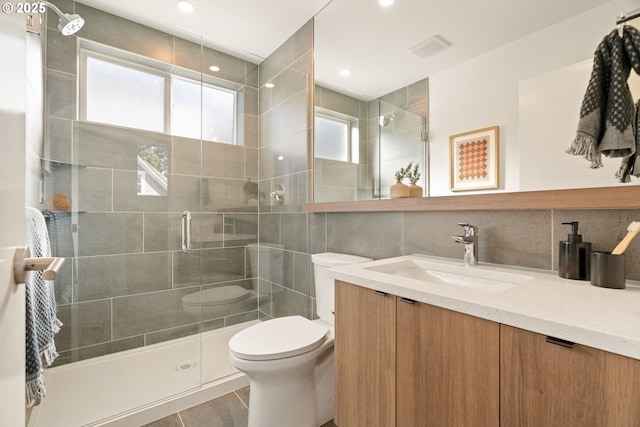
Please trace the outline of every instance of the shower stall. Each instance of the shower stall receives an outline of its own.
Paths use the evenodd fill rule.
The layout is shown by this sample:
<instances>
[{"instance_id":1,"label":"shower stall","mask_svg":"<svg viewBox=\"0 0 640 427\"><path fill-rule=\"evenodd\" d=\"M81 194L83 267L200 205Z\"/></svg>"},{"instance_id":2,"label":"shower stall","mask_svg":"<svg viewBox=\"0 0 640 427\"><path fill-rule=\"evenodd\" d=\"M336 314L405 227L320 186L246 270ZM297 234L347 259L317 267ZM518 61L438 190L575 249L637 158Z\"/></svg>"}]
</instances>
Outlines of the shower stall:
<instances>
[{"instance_id":1,"label":"shower stall","mask_svg":"<svg viewBox=\"0 0 640 427\"><path fill-rule=\"evenodd\" d=\"M87 22L78 35L64 36L57 29L57 17L51 13L41 32L44 45L44 149L40 157L43 174L36 196L48 223L53 255L67 260L55 284L58 316L64 325L55 342L60 356L47 372L47 397L32 411L28 426L101 425L180 395L194 404L246 384L246 380L228 362L227 340L236 332L258 320L259 304L270 297L258 292L258 158L259 86L257 65L205 47L204 42L184 40L75 2L57 2L64 11L82 16ZM205 392L196 398L192 391Z\"/></svg>"}]
</instances>

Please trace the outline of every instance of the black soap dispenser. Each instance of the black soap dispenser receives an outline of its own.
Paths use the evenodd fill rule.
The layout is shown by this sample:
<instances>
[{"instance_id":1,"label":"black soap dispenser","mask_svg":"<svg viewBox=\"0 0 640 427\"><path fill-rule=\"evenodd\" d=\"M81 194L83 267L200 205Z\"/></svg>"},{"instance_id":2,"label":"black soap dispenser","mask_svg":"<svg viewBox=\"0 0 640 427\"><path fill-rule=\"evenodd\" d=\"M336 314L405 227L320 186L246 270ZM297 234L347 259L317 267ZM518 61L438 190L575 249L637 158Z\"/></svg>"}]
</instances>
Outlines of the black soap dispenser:
<instances>
[{"instance_id":1,"label":"black soap dispenser","mask_svg":"<svg viewBox=\"0 0 640 427\"><path fill-rule=\"evenodd\" d=\"M591 243L582 241L582 237L578 232L578 221L561 223L564 225L572 225L572 232L568 236L567 241L560 241L559 248L559 276L564 278L582 280L590 280L590 263Z\"/></svg>"}]
</instances>

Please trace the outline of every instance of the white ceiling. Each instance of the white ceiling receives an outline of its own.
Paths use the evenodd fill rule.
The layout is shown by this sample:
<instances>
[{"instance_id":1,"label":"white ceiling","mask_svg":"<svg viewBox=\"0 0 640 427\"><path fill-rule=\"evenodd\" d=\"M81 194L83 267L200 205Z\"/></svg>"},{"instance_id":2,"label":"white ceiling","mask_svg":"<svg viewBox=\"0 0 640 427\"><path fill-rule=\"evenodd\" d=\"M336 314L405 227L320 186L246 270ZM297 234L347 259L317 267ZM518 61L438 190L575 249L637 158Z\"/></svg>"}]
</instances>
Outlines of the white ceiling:
<instances>
[{"instance_id":1,"label":"white ceiling","mask_svg":"<svg viewBox=\"0 0 640 427\"><path fill-rule=\"evenodd\" d=\"M185 14L177 10L175 0L80 0L85 4L191 40L204 39L206 45L257 63L268 56L306 22L315 16L315 78L323 85L366 99L378 97L529 34L605 3L610 0L397 0L388 8L381 8L375 0L191 0L196 7L194 12ZM408 50L426 39L438 35L451 44L449 48L426 59L419 58ZM349 68L353 73L347 79L338 74L342 68Z\"/></svg>"}]
</instances>

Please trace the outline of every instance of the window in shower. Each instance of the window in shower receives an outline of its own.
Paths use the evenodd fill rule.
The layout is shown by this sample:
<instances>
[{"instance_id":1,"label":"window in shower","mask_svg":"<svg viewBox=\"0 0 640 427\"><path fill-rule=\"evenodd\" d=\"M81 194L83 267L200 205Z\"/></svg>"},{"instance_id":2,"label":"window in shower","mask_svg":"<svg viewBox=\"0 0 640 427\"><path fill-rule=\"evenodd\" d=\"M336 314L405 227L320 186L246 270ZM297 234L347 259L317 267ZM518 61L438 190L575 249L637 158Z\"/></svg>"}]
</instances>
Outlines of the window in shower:
<instances>
[{"instance_id":1,"label":"window in shower","mask_svg":"<svg viewBox=\"0 0 640 427\"><path fill-rule=\"evenodd\" d=\"M88 55L86 59L86 84L85 91L86 101L85 120L140 129L161 132L165 132L165 76L123 65Z\"/></svg>"},{"instance_id":2,"label":"window in shower","mask_svg":"<svg viewBox=\"0 0 640 427\"><path fill-rule=\"evenodd\" d=\"M172 67L167 64L160 63L153 67L148 60L143 64L83 49L81 53L80 108L81 119L89 121L165 133L172 135L236 145L237 109L237 91L200 81L196 72L187 77L165 71Z\"/></svg>"},{"instance_id":3,"label":"window in shower","mask_svg":"<svg viewBox=\"0 0 640 427\"><path fill-rule=\"evenodd\" d=\"M315 120L315 157L320 158L345 162L359 163L359 139L358 134L357 119L343 117L325 112L321 112L316 109Z\"/></svg>"},{"instance_id":4,"label":"window in shower","mask_svg":"<svg viewBox=\"0 0 640 427\"><path fill-rule=\"evenodd\" d=\"M173 76L172 81L171 134L186 137L206 140L231 144L235 144L235 129L236 93L232 91Z\"/></svg>"}]
</instances>

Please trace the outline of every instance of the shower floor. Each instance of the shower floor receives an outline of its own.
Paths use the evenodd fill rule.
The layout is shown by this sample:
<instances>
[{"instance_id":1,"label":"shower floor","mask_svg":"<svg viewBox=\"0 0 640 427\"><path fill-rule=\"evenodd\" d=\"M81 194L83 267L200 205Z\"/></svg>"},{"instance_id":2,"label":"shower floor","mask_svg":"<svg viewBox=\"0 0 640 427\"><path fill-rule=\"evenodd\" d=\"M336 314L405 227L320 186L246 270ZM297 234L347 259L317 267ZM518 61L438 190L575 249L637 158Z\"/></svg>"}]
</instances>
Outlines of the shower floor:
<instances>
[{"instance_id":1,"label":"shower floor","mask_svg":"<svg viewBox=\"0 0 640 427\"><path fill-rule=\"evenodd\" d=\"M207 383L219 385L224 382L224 378L236 379L242 375L230 364L228 353L228 341L237 332L257 322L253 321L192 336L49 369L45 371L47 390L47 396L40 405L35 407L28 422L28 427L55 427L113 425L127 425L121 415L128 413L135 414L145 409L150 410L171 402L171 398L196 392L207 387Z\"/></svg>"}]
</instances>

